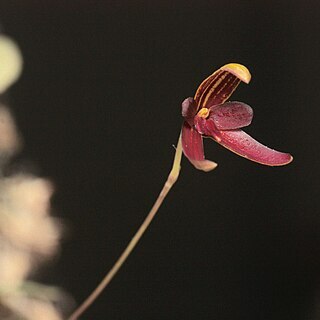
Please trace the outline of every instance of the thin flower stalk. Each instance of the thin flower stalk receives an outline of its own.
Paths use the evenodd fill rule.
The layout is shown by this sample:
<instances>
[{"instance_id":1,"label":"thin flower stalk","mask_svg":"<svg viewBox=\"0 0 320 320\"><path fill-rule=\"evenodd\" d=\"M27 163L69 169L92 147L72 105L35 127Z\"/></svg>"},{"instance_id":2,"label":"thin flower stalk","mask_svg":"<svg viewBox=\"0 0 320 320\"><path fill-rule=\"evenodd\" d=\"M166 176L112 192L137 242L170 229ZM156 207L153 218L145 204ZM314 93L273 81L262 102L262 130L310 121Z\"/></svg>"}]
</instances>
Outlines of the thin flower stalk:
<instances>
[{"instance_id":1,"label":"thin flower stalk","mask_svg":"<svg viewBox=\"0 0 320 320\"><path fill-rule=\"evenodd\" d=\"M72 314L68 319L70 320L74 320L78 319L80 315L82 315L97 298L101 293L107 286L111 281L116 274L127 259L147 229L154 218L164 200L174 184L177 180L179 175L180 170L180 166L182 154L181 136L180 134L171 171L158 197L153 206L138 230L113 266L100 283L88 297Z\"/></svg>"}]
</instances>

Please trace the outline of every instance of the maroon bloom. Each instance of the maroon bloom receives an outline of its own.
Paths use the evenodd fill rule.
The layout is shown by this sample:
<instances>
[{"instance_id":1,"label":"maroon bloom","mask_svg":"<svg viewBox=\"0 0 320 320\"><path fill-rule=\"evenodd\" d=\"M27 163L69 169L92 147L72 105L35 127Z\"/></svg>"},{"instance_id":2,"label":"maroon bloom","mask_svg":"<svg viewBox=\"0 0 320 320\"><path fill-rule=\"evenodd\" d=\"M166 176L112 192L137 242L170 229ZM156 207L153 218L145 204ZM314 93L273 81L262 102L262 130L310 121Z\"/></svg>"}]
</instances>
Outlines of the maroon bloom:
<instances>
[{"instance_id":1,"label":"maroon bloom","mask_svg":"<svg viewBox=\"0 0 320 320\"><path fill-rule=\"evenodd\" d=\"M251 76L247 68L241 65L232 63L224 66L219 69L202 82L197 90L194 98L188 98L183 101L182 106L182 115L184 119L182 130L182 146L184 154L196 168L205 171L209 171L215 168L217 164L211 161L205 159L204 154L202 137L207 137L211 138L223 146L237 154L250 160L269 166L279 166L287 164L291 162L293 158L290 154L273 150L263 145L244 132L240 128L247 126L251 123L253 116L253 111L251 107L241 102L225 102L231 95L241 81L249 83Z\"/></svg>"}]
</instances>

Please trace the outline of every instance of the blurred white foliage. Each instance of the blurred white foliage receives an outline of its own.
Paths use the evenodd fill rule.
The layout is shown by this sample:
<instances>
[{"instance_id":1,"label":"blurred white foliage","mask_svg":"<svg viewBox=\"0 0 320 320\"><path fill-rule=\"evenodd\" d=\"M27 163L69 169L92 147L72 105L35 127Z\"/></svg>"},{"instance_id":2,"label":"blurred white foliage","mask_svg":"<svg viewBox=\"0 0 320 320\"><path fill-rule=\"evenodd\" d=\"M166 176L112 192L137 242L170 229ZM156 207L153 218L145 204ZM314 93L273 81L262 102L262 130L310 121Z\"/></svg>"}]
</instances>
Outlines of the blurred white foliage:
<instances>
[{"instance_id":1,"label":"blurred white foliage","mask_svg":"<svg viewBox=\"0 0 320 320\"><path fill-rule=\"evenodd\" d=\"M12 294L4 299L5 304L14 311L17 315L22 317L22 319L31 320L62 320L61 316L52 303L46 301L42 301L38 299L33 299L17 293L18 294Z\"/></svg>"},{"instance_id":2,"label":"blurred white foliage","mask_svg":"<svg viewBox=\"0 0 320 320\"><path fill-rule=\"evenodd\" d=\"M13 40L6 36L0 34L0 67L1 65L0 72L0 94L7 90L9 86L11 86L19 77L21 73L22 69L23 61L21 53L17 45Z\"/></svg>"},{"instance_id":3,"label":"blurred white foliage","mask_svg":"<svg viewBox=\"0 0 320 320\"><path fill-rule=\"evenodd\" d=\"M0 180L0 194L2 195L0 201L0 234L2 235L15 246L21 250L27 251L31 254L38 254L44 256L49 256L53 254L58 245L60 234L58 224L49 214L49 203L53 188L49 182L40 178L22 175L18 175Z\"/></svg>"},{"instance_id":4,"label":"blurred white foliage","mask_svg":"<svg viewBox=\"0 0 320 320\"><path fill-rule=\"evenodd\" d=\"M0 152L2 157L9 157L19 150L21 144L13 118L10 112L7 107L6 107L0 103Z\"/></svg>"},{"instance_id":5,"label":"blurred white foliage","mask_svg":"<svg viewBox=\"0 0 320 320\"><path fill-rule=\"evenodd\" d=\"M14 121L8 108L0 104L0 319L61 320L62 317L55 304L63 294L59 289L31 282L27 279L43 259L49 258L55 253L59 246L60 234L60 223L50 215L50 199L53 192L53 186L48 180L34 176L18 174L7 177L2 176L4 164L19 150L21 143ZM6 36L0 35L0 95L17 80L22 70L22 56L15 42Z\"/></svg>"}]
</instances>

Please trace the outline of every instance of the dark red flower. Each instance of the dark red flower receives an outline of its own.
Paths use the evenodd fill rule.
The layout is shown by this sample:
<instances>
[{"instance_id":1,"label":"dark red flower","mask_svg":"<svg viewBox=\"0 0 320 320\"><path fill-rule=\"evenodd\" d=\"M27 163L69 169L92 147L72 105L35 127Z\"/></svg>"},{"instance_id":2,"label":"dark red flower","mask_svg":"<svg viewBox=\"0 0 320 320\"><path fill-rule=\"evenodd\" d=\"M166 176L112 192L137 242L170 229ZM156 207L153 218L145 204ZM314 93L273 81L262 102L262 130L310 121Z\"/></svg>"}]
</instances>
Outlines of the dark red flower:
<instances>
[{"instance_id":1,"label":"dark red flower","mask_svg":"<svg viewBox=\"0 0 320 320\"><path fill-rule=\"evenodd\" d=\"M224 66L215 72L202 82L197 90L194 98L188 98L183 101L182 106L182 115L184 119L182 130L182 146L184 154L196 168L205 171L209 171L215 168L217 164L211 161L205 159L204 154L202 137L207 137L211 138L223 146L237 154L250 160L269 166L279 166L287 164L291 162L293 158L290 154L276 151L265 146L257 141L240 129L250 124L253 116L253 111L251 107L241 102L226 102L241 81L249 84L251 76L247 68L239 64L232 63Z\"/></svg>"}]
</instances>

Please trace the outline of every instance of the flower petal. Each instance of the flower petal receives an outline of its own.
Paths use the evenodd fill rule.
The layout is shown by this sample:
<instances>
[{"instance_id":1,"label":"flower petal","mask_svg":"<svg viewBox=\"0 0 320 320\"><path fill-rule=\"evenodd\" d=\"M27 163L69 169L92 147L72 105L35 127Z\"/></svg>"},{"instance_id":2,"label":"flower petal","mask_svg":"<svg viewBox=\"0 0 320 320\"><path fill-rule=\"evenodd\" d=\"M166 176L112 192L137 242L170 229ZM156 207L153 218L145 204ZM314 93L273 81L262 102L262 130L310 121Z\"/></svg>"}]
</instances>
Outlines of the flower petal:
<instances>
[{"instance_id":1,"label":"flower petal","mask_svg":"<svg viewBox=\"0 0 320 320\"><path fill-rule=\"evenodd\" d=\"M194 98L196 101L198 108L207 107L224 103L228 99L239 84L242 81L248 84L251 78L250 73L246 67L242 65L234 63L226 65L222 67L207 78L201 83L197 90Z\"/></svg>"},{"instance_id":2,"label":"flower petal","mask_svg":"<svg viewBox=\"0 0 320 320\"><path fill-rule=\"evenodd\" d=\"M213 119L214 123L218 130L229 130L238 129L250 125L253 117L253 111L251 107L245 103L239 102L233 101L235 102L228 102L211 108L210 117Z\"/></svg>"},{"instance_id":3,"label":"flower petal","mask_svg":"<svg viewBox=\"0 0 320 320\"><path fill-rule=\"evenodd\" d=\"M195 127L198 132L202 135L206 136L211 137L218 142L221 140L220 137L220 130L218 130L212 118L205 119L205 118L200 117L196 116L194 119Z\"/></svg>"},{"instance_id":4,"label":"flower petal","mask_svg":"<svg viewBox=\"0 0 320 320\"><path fill-rule=\"evenodd\" d=\"M204 154L202 136L198 133L196 129L192 127L185 121L182 128L182 147L184 154L195 167L200 170L207 171L213 170L217 165L216 163L205 159Z\"/></svg>"},{"instance_id":5,"label":"flower petal","mask_svg":"<svg viewBox=\"0 0 320 320\"><path fill-rule=\"evenodd\" d=\"M283 153L269 148L263 145L254 139L242 130L232 130L228 131L220 131L220 135L221 141L216 141L228 149L239 155L248 159L265 165L272 166L279 166L284 165L289 163L294 159L291 155L287 153Z\"/></svg>"},{"instance_id":6,"label":"flower petal","mask_svg":"<svg viewBox=\"0 0 320 320\"><path fill-rule=\"evenodd\" d=\"M182 115L187 122L192 126L193 124L193 119L197 112L197 107L195 102L193 98L191 97L187 98L182 102L182 112L181 110Z\"/></svg>"}]
</instances>

